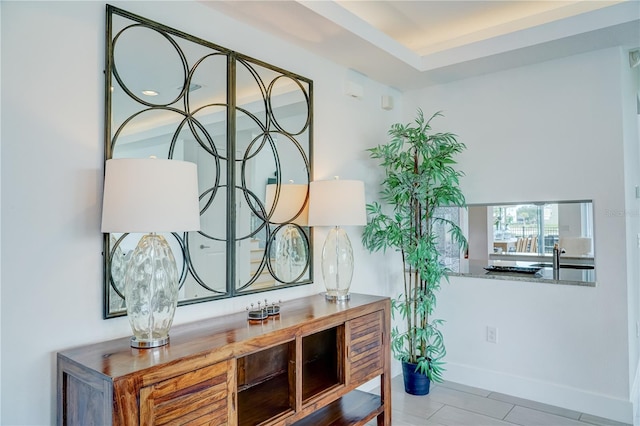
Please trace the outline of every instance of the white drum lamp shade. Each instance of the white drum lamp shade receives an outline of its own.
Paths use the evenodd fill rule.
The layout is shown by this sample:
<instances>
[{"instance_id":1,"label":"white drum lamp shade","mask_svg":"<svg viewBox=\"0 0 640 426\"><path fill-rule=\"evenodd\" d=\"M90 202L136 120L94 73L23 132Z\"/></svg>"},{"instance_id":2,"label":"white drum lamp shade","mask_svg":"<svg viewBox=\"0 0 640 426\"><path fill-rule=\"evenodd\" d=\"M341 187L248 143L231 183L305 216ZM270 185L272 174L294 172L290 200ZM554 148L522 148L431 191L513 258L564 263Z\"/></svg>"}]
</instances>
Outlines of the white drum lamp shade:
<instances>
[{"instance_id":1,"label":"white drum lamp shade","mask_svg":"<svg viewBox=\"0 0 640 426\"><path fill-rule=\"evenodd\" d=\"M193 163L173 160L145 158L143 159L111 159L106 161L102 224L102 233L119 232L179 232L200 230L200 223L197 175L197 166Z\"/></svg>"},{"instance_id":2,"label":"white drum lamp shade","mask_svg":"<svg viewBox=\"0 0 640 426\"><path fill-rule=\"evenodd\" d=\"M199 199L196 164L175 160L153 159L111 159L106 161L102 223L102 232L148 233L141 238L131 257L125 273L125 300L128 318L133 332L130 345L137 348L148 348L160 346L169 342L169 334L178 300L178 276L175 258L165 238L156 232L179 232L196 231L200 229Z\"/></svg>"},{"instance_id":3,"label":"white drum lamp shade","mask_svg":"<svg viewBox=\"0 0 640 426\"><path fill-rule=\"evenodd\" d=\"M307 226L308 220L308 203L305 203L307 199L308 185L304 184L296 184L290 183L281 185L278 193L278 184L269 184L266 188L266 194L265 207L267 216L273 208L272 213L268 221L275 224L294 223L300 226ZM278 198L276 204L276 194Z\"/></svg>"},{"instance_id":4,"label":"white drum lamp shade","mask_svg":"<svg viewBox=\"0 0 640 426\"><path fill-rule=\"evenodd\" d=\"M333 227L328 234L323 246L321 260L322 272L326 290L326 299L331 300L349 300L349 292L354 268L353 252L350 240L347 234L340 226L359 226L366 225L366 216L364 190L364 185L362 181L336 179L332 180L316 181L310 183L309 226L329 226Z\"/></svg>"}]
</instances>

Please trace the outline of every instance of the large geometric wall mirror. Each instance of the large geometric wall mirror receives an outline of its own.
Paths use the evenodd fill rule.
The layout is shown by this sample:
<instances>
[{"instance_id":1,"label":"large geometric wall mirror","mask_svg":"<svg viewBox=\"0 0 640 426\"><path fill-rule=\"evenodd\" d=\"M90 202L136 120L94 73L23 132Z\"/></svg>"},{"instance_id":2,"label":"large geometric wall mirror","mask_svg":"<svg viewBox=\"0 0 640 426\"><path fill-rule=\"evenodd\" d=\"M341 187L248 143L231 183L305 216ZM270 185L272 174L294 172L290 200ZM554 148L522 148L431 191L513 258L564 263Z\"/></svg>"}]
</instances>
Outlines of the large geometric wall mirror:
<instances>
[{"instance_id":1,"label":"large geometric wall mirror","mask_svg":"<svg viewBox=\"0 0 640 426\"><path fill-rule=\"evenodd\" d=\"M200 198L201 231L164 235L171 246L178 266L181 305L310 283L313 275L310 233L306 223L306 207L311 176L313 124L313 84L311 80L111 6L107 4L107 23L105 93L105 158L144 158L153 156L197 163ZM123 293L123 278L128 259L142 234L104 234L104 318L126 315Z\"/></svg>"}]
</instances>

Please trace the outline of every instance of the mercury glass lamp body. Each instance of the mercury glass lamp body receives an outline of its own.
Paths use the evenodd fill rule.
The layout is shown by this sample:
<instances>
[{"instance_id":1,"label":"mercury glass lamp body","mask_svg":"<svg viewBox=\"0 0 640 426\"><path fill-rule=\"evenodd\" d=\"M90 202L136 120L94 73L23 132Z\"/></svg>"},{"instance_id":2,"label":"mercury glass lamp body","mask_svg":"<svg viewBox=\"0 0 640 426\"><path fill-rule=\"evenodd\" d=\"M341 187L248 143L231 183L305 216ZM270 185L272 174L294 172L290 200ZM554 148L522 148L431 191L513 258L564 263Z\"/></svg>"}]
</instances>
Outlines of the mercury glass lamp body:
<instances>
[{"instance_id":1,"label":"mercury glass lamp body","mask_svg":"<svg viewBox=\"0 0 640 426\"><path fill-rule=\"evenodd\" d=\"M130 346L141 348L161 346L169 342L169 333L174 317L178 299L178 277L175 259L169 245L164 237L154 233L150 233L143 236L133 252L125 277L125 299L128 317L133 333Z\"/></svg>"},{"instance_id":2,"label":"mercury glass lamp body","mask_svg":"<svg viewBox=\"0 0 640 426\"><path fill-rule=\"evenodd\" d=\"M278 279L286 283L294 282L302 276L306 269L307 265L307 246L297 226L292 224L287 224L283 229L282 234L277 242L275 255L276 263L276 275Z\"/></svg>"},{"instance_id":3,"label":"mercury glass lamp body","mask_svg":"<svg viewBox=\"0 0 640 426\"><path fill-rule=\"evenodd\" d=\"M326 289L326 298L330 300L349 300L349 290L353 274L354 264L352 245L346 232L341 227L337 226L332 228L327 236L323 246L321 260L323 277Z\"/></svg>"}]
</instances>

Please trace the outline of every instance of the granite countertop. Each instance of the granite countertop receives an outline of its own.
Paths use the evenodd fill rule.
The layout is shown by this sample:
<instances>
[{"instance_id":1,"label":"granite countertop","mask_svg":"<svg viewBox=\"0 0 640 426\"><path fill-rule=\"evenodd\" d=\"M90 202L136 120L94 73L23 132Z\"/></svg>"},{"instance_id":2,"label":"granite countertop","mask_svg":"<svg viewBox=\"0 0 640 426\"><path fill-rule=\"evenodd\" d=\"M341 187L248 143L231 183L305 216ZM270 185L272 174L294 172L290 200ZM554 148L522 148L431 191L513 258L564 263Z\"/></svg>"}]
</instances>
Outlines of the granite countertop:
<instances>
[{"instance_id":1,"label":"granite countertop","mask_svg":"<svg viewBox=\"0 0 640 426\"><path fill-rule=\"evenodd\" d=\"M542 259L538 261L491 260L483 260L461 259L460 264L460 272L452 272L448 275L455 276L466 276L489 279L493 279L517 281L538 282L552 284L577 285L595 287L596 283L595 276L595 268L591 269L586 269L560 268L556 276L551 265L551 259ZM486 270L485 267L500 267L539 268L536 273L532 273L493 271ZM570 264L567 258L561 264ZM581 268L589 267L581 264ZM538 266L542 264L545 266Z\"/></svg>"}]
</instances>

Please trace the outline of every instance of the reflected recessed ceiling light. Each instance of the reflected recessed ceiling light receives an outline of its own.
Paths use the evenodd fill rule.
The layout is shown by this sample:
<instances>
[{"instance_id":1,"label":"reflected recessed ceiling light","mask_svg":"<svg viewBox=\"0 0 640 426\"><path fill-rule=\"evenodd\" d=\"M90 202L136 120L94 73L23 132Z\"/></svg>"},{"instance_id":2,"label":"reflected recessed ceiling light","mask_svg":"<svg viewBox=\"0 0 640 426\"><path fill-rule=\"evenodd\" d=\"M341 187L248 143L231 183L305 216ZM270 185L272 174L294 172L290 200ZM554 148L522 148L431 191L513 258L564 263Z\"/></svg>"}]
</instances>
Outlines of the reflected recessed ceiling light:
<instances>
[{"instance_id":1,"label":"reflected recessed ceiling light","mask_svg":"<svg viewBox=\"0 0 640 426\"><path fill-rule=\"evenodd\" d=\"M159 93L157 91L151 90L143 90L142 93L143 94L147 96L157 96Z\"/></svg>"}]
</instances>

